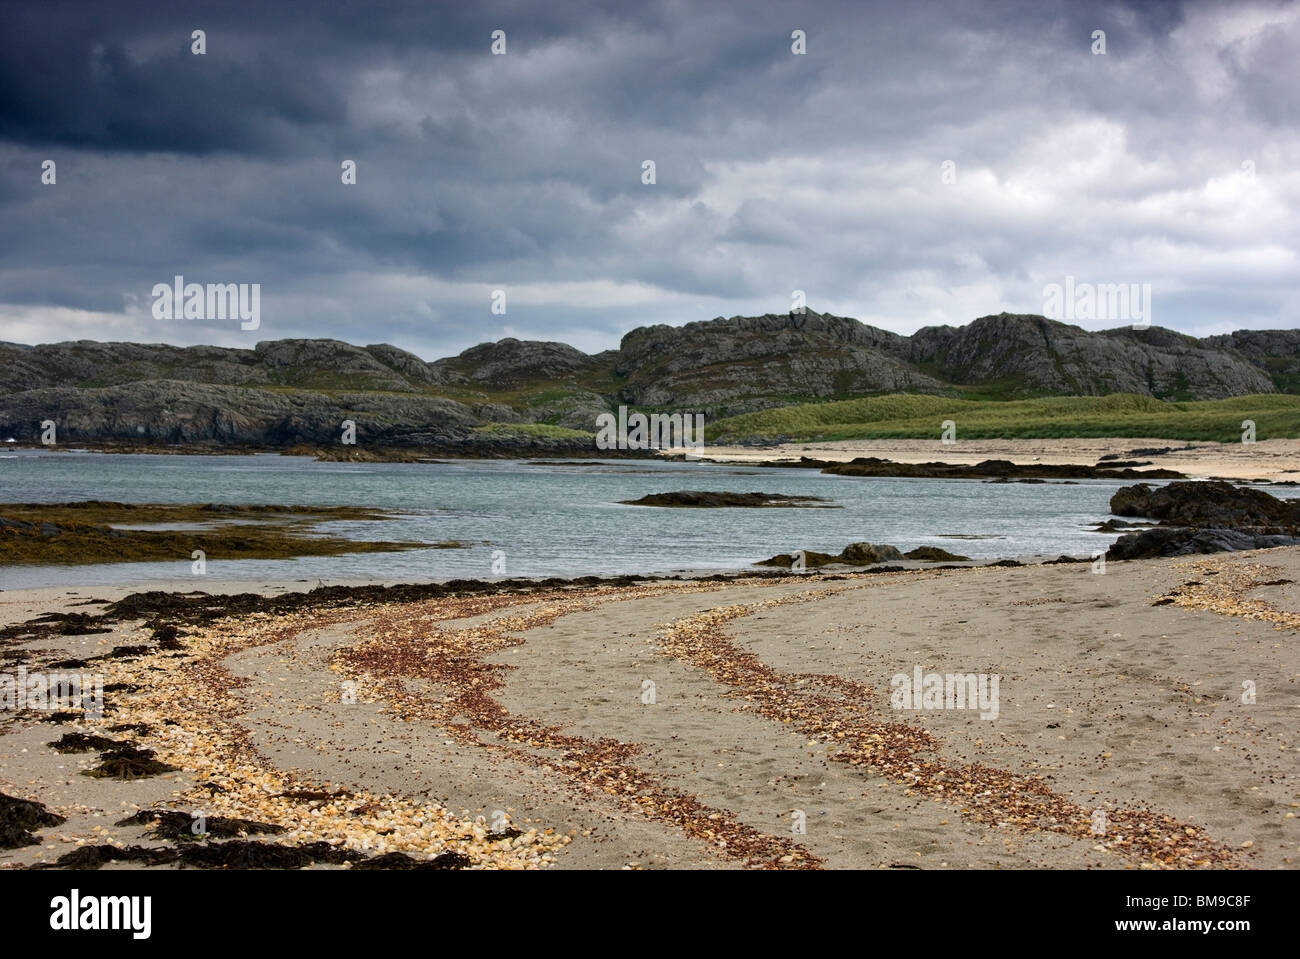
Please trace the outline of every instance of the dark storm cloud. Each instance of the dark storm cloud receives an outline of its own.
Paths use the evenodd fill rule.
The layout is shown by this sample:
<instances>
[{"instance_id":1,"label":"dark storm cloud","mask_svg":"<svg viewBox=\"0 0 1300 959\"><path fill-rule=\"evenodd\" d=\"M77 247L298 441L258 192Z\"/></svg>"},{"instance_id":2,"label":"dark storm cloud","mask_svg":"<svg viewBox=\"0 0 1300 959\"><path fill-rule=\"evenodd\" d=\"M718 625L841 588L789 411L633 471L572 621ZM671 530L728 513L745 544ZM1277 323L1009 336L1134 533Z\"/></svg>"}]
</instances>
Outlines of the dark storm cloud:
<instances>
[{"instance_id":1,"label":"dark storm cloud","mask_svg":"<svg viewBox=\"0 0 1300 959\"><path fill-rule=\"evenodd\" d=\"M217 343L293 335L394 342L433 357L503 334L567 340L597 350L634 325L788 309L795 288L813 305L904 331L1005 309L1040 311L1042 286L1069 274L1095 282L1152 282L1158 323L1195 333L1300 323L1300 182L1294 80L1300 25L1294 4L878 3L561 3L83 4L7 2L0 17L0 339L116 338ZM265 323L255 335L207 321L164 324L149 317L149 290L179 273L199 282L261 282ZM487 311L493 288L509 291L506 317ZM340 184L341 160L358 162L358 185ZM807 31L808 55L791 55L791 30ZM490 56L490 34L505 29L508 55ZM57 186L40 185L40 164L58 162ZM190 54L191 30L206 30L207 54ZM1106 30L1107 55L1089 53L1096 29ZM641 183L642 161L656 162L657 183ZM943 162L955 164L956 184L940 182Z\"/></svg>"},{"instance_id":2,"label":"dark storm cloud","mask_svg":"<svg viewBox=\"0 0 1300 959\"><path fill-rule=\"evenodd\" d=\"M75 36L46 35L45 45L30 44L30 38L10 31L0 43L0 130L16 142L121 151L159 151L202 154L220 151L255 152L290 149L287 135L292 127L339 124L346 121L345 101L331 90L314 65L298 61L292 68L265 55L238 64L215 56L203 62L204 70L192 69L189 34L178 32L164 53L136 62L119 39L90 37L79 31Z\"/></svg>"},{"instance_id":3,"label":"dark storm cloud","mask_svg":"<svg viewBox=\"0 0 1300 959\"><path fill-rule=\"evenodd\" d=\"M570 23L532 3L439 3L389 4L366 2L287 4L244 2L177 5L162 3L60 3L19 1L6 5L0 37L0 128L8 139L34 144L53 143L111 150L190 153L288 151L293 127L342 126L348 122L345 98L339 93L354 71L388 56L454 67L456 59L481 54L491 30L505 22L535 44L569 34ZM574 22L601 23L607 15L599 4L570 6ZM191 59L191 33L200 28L213 39L202 61Z\"/></svg>"}]
</instances>

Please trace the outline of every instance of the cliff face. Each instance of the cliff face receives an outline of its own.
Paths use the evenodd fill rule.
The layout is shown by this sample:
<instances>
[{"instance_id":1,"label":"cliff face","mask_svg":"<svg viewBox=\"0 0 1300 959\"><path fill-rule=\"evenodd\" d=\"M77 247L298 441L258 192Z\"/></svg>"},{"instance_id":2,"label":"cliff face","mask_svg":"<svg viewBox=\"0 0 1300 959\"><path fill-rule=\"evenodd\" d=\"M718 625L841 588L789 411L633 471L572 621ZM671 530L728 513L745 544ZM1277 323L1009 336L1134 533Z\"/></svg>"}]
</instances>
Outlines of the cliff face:
<instances>
[{"instance_id":1,"label":"cliff face","mask_svg":"<svg viewBox=\"0 0 1300 959\"><path fill-rule=\"evenodd\" d=\"M1300 330L1243 330L1229 334L1209 337L1202 341L1208 347L1220 350L1235 351L1268 373L1280 391L1291 393L1300 393Z\"/></svg>"},{"instance_id":2,"label":"cliff face","mask_svg":"<svg viewBox=\"0 0 1300 959\"><path fill-rule=\"evenodd\" d=\"M1300 392L1300 331L1245 331L1198 340L1159 328L1092 333L1035 315L984 316L963 327L928 327L907 338L850 319L809 311L803 315L720 318L679 327L649 326L627 333L618 350L589 355L562 343L502 339L432 363L386 343L361 347L330 339L271 340L247 349L81 341L34 346L0 343L0 438L37 439L42 420L56 420L60 440L274 446L338 443L344 419L358 423L358 442L472 452L476 448L584 449L583 440L529 423L593 431L596 415L619 405L705 412L710 418L816 399L899 392L1007 397L1046 394L1091 395L1124 392L1174 399L1209 399L1282 390ZM488 424L523 424L515 433L477 430Z\"/></svg>"}]
</instances>

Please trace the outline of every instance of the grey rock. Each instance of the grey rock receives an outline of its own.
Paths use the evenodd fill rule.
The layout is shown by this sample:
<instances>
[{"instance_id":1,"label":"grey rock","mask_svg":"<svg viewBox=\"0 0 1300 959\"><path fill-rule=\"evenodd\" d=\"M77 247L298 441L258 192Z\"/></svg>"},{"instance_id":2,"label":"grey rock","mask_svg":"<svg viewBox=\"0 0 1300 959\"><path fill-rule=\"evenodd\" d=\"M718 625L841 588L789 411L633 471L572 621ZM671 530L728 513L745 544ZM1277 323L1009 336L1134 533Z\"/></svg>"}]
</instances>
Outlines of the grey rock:
<instances>
[{"instance_id":1,"label":"grey rock","mask_svg":"<svg viewBox=\"0 0 1300 959\"><path fill-rule=\"evenodd\" d=\"M30 441L41 419L58 420L62 439L234 443L324 443L337 433L341 419L354 418L367 435L404 443L504 450L529 442L523 437L476 438L473 427L489 423L547 423L594 433L597 417L621 404L649 409L705 413L709 419L804 401L898 392L956 395L956 386L990 386L1008 395L1045 393L1083 395L1126 392L1165 398L1213 398L1300 388L1300 331L1246 331L1198 340L1159 328L1092 333L1038 316L1003 314L979 318L964 328L930 327L906 338L844 317L806 312L639 328L625 335L619 349L590 355L562 343L503 339L431 363L387 343L361 347L328 338L261 341L251 349L80 341L29 346L0 342L0 431ZM537 440L538 447L574 447L573 441Z\"/></svg>"},{"instance_id":2,"label":"grey rock","mask_svg":"<svg viewBox=\"0 0 1300 959\"><path fill-rule=\"evenodd\" d=\"M1122 392L1172 398L1214 399L1238 395L1277 392L1277 387L1265 373L1237 353L1213 348L1197 340L1155 327L1140 332L1126 329L1095 333L1039 316L1004 314L980 318L963 327L929 327L917 331L910 339L908 357L913 363L926 364L947 381L968 386L1000 382L1017 391L1041 391L1072 395L1103 395Z\"/></svg>"},{"instance_id":3,"label":"grey rock","mask_svg":"<svg viewBox=\"0 0 1300 959\"><path fill-rule=\"evenodd\" d=\"M906 338L845 318L811 312L722 319L673 327L661 325L636 329L623 337L614 372L626 381L619 397L625 403L650 407L704 411L714 418L786 404L791 396L823 399L862 393L903 392L952 393L951 388L909 365L905 358Z\"/></svg>"},{"instance_id":4,"label":"grey rock","mask_svg":"<svg viewBox=\"0 0 1300 959\"><path fill-rule=\"evenodd\" d=\"M358 445L402 444L404 435L419 431L444 443L462 443L480 422L464 405L438 397L375 393L322 394L303 391L284 392L163 380L94 389L53 388L30 390L0 398L0 425L17 439L29 442L39 439L43 419L55 420L59 444L109 440L171 444L212 443L274 447L305 443L330 444L339 442L344 419L356 422Z\"/></svg>"},{"instance_id":5,"label":"grey rock","mask_svg":"<svg viewBox=\"0 0 1300 959\"><path fill-rule=\"evenodd\" d=\"M1157 527L1139 532L1128 533L1120 537L1107 551L1107 558L1114 560L1166 557L1291 546L1300 544L1300 536L1283 533L1267 533L1241 529Z\"/></svg>"},{"instance_id":6,"label":"grey rock","mask_svg":"<svg viewBox=\"0 0 1300 959\"><path fill-rule=\"evenodd\" d=\"M594 358L566 344L554 342L529 341L508 338L492 343L484 343L466 350L456 357L438 361L432 365L439 375L448 376L459 374L468 381L497 389L512 389L537 381L560 380L589 372L596 366Z\"/></svg>"},{"instance_id":7,"label":"grey rock","mask_svg":"<svg viewBox=\"0 0 1300 959\"><path fill-rule=\"evenodd\" d=\"M867 565L886 561L904 559L903 554L895 547L891 545L879 545L866 542L857 542L849 545L842 550L839 557L842 562L855 565Z\"/></svg>"},{"instance_id":8,"label":"grey rock","mask_svg":"<svg viewBox=\"0 0 1300 959\"><path fill-rule=\"evenodd\" d=\"M1121 488L1112 495L1110 505L1112 513L1119 516L1150 518L1169 525L1209 528L1237 528L1266 525L1300 525L1300 502L1279 499L1261 490L1238 487L1222 481L1180 481L1157 487L1143 483Z\"/></svg>"}]
</instances>

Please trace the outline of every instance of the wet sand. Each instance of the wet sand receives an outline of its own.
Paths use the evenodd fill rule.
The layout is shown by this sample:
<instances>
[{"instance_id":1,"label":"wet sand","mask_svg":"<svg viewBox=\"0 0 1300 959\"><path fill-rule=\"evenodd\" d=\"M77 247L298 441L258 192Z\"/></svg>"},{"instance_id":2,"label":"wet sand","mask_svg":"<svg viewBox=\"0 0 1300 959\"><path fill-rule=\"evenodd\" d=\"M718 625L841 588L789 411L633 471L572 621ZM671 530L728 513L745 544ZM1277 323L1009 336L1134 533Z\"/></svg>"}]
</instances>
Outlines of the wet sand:
<instances>
[{"instance_id":1,"label":"wet sand","mask_svg":"<svg viewBox=\"0 0 1300 959\"><path fill-rule=\"evenodd\" d=\"M951 570L716 583L662 583L480 595L242 617L179 626L183 650L91 661L107 682L139 687L109 694L103 720L47 722L39 711L7 715L0 730L0 793L41 802L68 821L40 831L41 844L0 852L0 869L53 860L81 843L168 845L117 821L145 807L279 824L286 832L253 838L287 846L322 840L368 856L398 850L420 860L455 851L480 868L1163 868L1291 868L1300 858L1300 668L1293 639L1300 617L1300 551L1285 550L1109 565L1104 576L1088 564ZM891 677L922 671L1000 676L998 718L967 709L902 711L890 707ZM73 730L129 739L179 770L131 781L83 776L97 755L56 753L45 744ZM108 633L11 641L1 672L148 642L153 629L125 621ZM0 593L5 625L61 609L96 614L84 598L115 599L120 590ZM1255 682L1256 702L1242 703L1243 681ZM344 791L338 800L283 798ZM104 732L141 722L147 734Z\"/></svg>"}]
</instances>

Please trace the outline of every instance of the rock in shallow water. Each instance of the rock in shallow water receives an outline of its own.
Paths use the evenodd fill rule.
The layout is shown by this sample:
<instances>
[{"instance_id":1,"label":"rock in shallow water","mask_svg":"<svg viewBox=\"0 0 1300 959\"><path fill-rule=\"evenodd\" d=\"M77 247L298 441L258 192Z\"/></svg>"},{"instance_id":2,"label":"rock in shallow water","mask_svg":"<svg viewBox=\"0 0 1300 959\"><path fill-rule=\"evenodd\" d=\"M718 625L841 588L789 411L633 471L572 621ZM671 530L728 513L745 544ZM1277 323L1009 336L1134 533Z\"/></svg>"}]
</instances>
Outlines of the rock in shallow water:
<instances>
[{"instance_id":1,"label":"rock in shallow water","mask_svg":"<svg viewBox=\"0 0 1300 959\"><path fill-rule=\"evenodd\" d=\"M962 555L951 553L939 547L927 546L922 546L909 551L903 554L904 558L932 562L963 562L970 561L969 557Z\"/></svg>"},{"instance_id":2,"label":"rock in shallow water","mask_svg":"<svg viewBox=\"0 0 1300 959\"><path fill-rule=\"evenodd\" d=\"M1117 515L1150 517L1162 523L1158 527L1125 534L1110 547L1106 557L1115 560L1177 556L1300 545L1300 502L1282 500L1260 490L1243 488L1221 481L1194 482L1175 482L1156 488L1143 484L1121 488L1110 498L1111 511Z\"/></svg>"},{"instance_id":3,"label":"rock in shallow water","mask_svg":"<svg viewBox=\"0 0 1300 959\"><path fill-rule=\"evenodd\" d=\"M903 559L903 554L896 547L885 544L878 545L867 542L852 543L843 549L840 555L840 561L856 565L868 565L893 560Z\"/></svg>"},{"instance_id":4,"label":"rock in shallow water","mask_svg":"<svg viewBox=\"0 0 1300 959\"><path fill-rule=\"evenodd\" d=\"M1261 490L1238 487L1222 481L1185 481L1154 488L1146 483L1120 488L1111 496L1110 507L1115 516L1148 517L1169 525L1197 527L1208 529L1240 529L1253 526L1300 525L1300 505L1292 501L1281 500Z\"/></svg>"},{"instance_id":5,"label":"rock in shallow water","mask_svg":"<svg viewBox=\"0 0 1300 959\"><path fill-rule=\"evenodd\" d=\"M839 555L835 555L811 551L802 551L804 568L810 569L837 563L846 565L865 566L904 558L903 554L894 546L883 544L878 545L867 542L858 542L845 547ZM791 568L794 564L796 554L779 554L769 559L759 562L754 565Z\"/></svg>"},{"instance_id":6,"label":"rock in shallow water","mask_svg":"<svg viewBox=\"0 0 1300 959\"><path fill-rule=\"evenodd\" d=\"M728 491L677 491L648 494L637 499L618 501L624 505L691 508L762 507L818 507L827 502L823 497L790 495L777 493L753 492L740 493Z\"/></svg>"}]
</instances>

